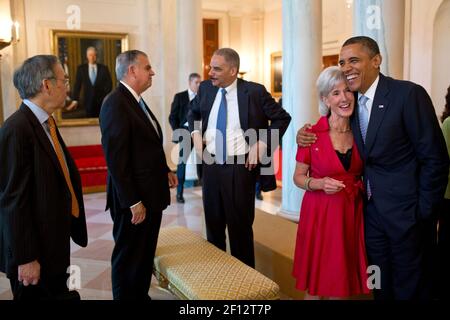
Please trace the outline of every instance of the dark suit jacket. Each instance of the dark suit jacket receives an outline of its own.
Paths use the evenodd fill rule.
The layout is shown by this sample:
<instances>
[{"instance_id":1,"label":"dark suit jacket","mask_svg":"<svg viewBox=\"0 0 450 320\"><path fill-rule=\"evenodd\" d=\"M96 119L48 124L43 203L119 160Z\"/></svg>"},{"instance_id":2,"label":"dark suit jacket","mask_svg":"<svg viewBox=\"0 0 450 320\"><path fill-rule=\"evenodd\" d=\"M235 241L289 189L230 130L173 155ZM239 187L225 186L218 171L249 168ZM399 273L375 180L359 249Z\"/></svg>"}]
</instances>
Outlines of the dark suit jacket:
<instances>
[{"instance_id":1,"label":"dark suit jacket","mask_svg":"<svg viewBox=\"0 0 450 320\"><path fill-rule=\"evenodd\" d=\"M270 136L270 131L275 129L279 130L279 134L280 140L289 125L291 118L289 114L278 104L266 90L264 86L259 84L238 79L237 88L240 124L244 132L249 129L268 129L267 137L271 137ZM212 85L211 80L207 80L200 83L199 91L195 99L191 102L188 116L190 132L194 131L194 122L202 119L202 133L203 135L208 125L208 119L217 93L219 88ZM262 191L269 191L276 189L276 181L274 175L261 175L260 180ZM276 140L276 145L272 145L269 138L266 142L269 150L273 152L279 142Z\"/></svg>"},{"instance_id":2,"label":"dark suit jacket","mask_svg":"<svg viewBox=\"0 0 450 320\"><path fill-rule=\"evenodd\" d=\"M73 100L80 100L81 105L85 107L87 117L98 117L103 100L108 93L112 91L112 79L108 67L102 64L97 63L97 75L93 86L90 80L89 75L88 64L83 64L77 67L76 79L72 96Z\"/></svg>"},{"instance_id":3,"label":"dark suit jacket","mask_svg":"<svg viewBox=\"0 0 450 320\"><path fill-rule=\"evenodd\" d=\"M80 208L79 218L74 218L71 214L71 196L55 152L42 126L29 108L22 104L19 110L9 117L0 130L0 270L7 273L9 277L17 275L17 266L23 264L38 260L41 265L41 275L65 273L70 263L70 236L79 246L87 246L87 233L80 177L75 164L58 132L58 137L65 155L73 186Z\"/></svg>"},{"instance_id":4,"label":"dark suit jacket","mask_svg":"<svg viewBox=\"0 0 450 320\"><path fill-rule=\"evenodd\" d=\"M126 209L137 203L142 201L147 210L160 211L164 210L170 203L170 194L168 182L168 168L163 147L162 131L153 114L148 110L157 125L158 134L132 94L124 85L120 84L111 94L107 96L102 106L99 118L102 135L102 143L108 168L107 208L114 206L120 209Z\"/></svg>"},{"instance_id":5,"label":"dark suit jacket","mask_svg":"<svg viewBox=\"0 0 450 320\"><path fill-rule=\"evenodd\" d=\"M352 118L352 127L357 129L354 136L365 165L365 177L369 179L374 202L379 212L387 219L391 219L397 223L390 225L405 230L419 219L430 218L436 212L436 208L444 193L448 178L449 162L445 142L430 98L424 88L411 82L395 80L380 74L380 78L374 99L365 145L362 140L357 109Z\"/></svg>"},{"instance_id":6,"label":"dark suit jacket","mask_svg":"<svg viewBox=\"0 0 450 320\"><path fill-rule=\"evenodd\" d=\"M186 90L175 94L174 99L171 106L171 111L169 117L169 122L171 126L173 131L183 128L185 123L187 122L187 116L189 109L189 95L188 90ZM181 141L181 137L172 136L172 142L177 143Z\"/></svg>"}]
</instances>

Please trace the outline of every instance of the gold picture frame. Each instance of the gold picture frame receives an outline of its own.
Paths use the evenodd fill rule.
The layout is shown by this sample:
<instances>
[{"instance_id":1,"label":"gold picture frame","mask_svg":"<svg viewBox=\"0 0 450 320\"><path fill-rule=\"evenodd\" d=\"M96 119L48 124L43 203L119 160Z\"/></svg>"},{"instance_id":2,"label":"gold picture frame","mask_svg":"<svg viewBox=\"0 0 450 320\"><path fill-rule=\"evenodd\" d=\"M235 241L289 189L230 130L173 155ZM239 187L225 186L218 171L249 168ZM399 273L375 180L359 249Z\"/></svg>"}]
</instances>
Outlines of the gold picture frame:
<instances>
[{"instance_id":1,"label":"gold picture frame","mask_svg":"<svg viewBox=\"0 0 450 320\"><path fill-rule=\"evenodd\" d=\"M282 52L276 52L271 54L271 92L272 96L277 97L281 97L282 93L282 75L283 65L282 56Z\"/></svg>"},{"instance_id":2,"label":"gold picture frame","mask_svg":"<svg viewBox=\"0 0 450 320\"><path fill-rule=\"evenodd\" d=\"M61 62L69 79L68 96L66 107L56 113L56 119L59 126L77 126L98 125L98 118L88 117L83 105L79 102L76 108L70 109L72 96L79 66L87 62L86 57L86 49L94 46L97 50L97 63L105 65L109 71L110 76L112 83L111 88L115 88L117 84L115 72L115 60L118 54L124 51L128 50L128 35L124 33L86 32L81 31L51 30L52 53L57 56Z\"/></svg>"}]
</instances>

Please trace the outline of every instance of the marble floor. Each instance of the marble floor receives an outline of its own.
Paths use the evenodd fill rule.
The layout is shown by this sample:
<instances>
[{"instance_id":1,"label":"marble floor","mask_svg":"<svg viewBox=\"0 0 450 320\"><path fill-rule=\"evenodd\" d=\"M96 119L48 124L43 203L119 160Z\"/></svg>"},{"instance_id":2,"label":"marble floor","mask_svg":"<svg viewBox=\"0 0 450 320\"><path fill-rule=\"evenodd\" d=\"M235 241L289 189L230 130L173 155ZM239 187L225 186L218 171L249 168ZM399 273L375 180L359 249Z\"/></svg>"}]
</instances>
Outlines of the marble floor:
<instances>
[{"instance_id":1,"label":"marble floor","mask_svg":"<svg viewBox=\"0 0 450 320\"><path fill-rule=\"evenodd\" d=\"M84 195L87 220L89 243L85 249L73 244L71 250L72 254L71 265L79 266L81 271L81 287L79 291L83 300L112 300L110 259L114 243L112 237L112 222L109 213L104 211L106 199L106 193ZM186 188L184 195L186 204L178 204L175 199L175 190L172 190L172 204L163 212L162 227L179 225L201 234L205 234L201 193L201 187ZM256 200L256 208L275 215L281 205L281 189L268 193L263 193L264 201ZM149 294L155 300L171 300L178 299L165 289L159 287L154 277ZM0 300L7 300L12 298L9 281L4 274L0 272Z\"/></svg>"}]
</instances>

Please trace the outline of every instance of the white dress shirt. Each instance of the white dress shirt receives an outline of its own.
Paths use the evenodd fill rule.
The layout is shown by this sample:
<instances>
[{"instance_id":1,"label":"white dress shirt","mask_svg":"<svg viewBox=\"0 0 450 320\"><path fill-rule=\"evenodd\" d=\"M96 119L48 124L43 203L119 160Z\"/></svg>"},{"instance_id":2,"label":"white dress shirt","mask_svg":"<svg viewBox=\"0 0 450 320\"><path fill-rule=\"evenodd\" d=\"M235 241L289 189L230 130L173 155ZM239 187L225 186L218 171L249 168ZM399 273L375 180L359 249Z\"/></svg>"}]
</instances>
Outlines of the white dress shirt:
<instances>
[{"instance_id":1,"label":"white dress shirt","mask_svg":"<svg viewBox=\"0 0 450 320\"><path fill-rule=\"evenodd\" d=\"M35 104L31 101L27 99L24 99L23 102L32 112L34 114L44 130L52 146L56 153L56 151L55 146L51 137L50 133L50 129L48 125L48 121L49 117L48 113L40 107ZM62 154L67 167L67 161L64 153L61 149Z\"/></svg>"},{"instance_id":2,"label":"white dress shirt","mask_svg":"<svg viewBox=\"0 0 450 320\"><path fill-rule=\"evenodd\" d=\"M188 89L189 101L191 101L195 98L196 94L197 93L193 92L190 88Z\"/></svg>"},{"instance_id":3,"label":"white dress shirt","mask_svg":"<svg viewBox=\"0 0 450 320\"><path fill-rule=\"evenodd\" d=\"M368 99L366 105L368 112L368 116L369 118L367 123L369 123L370 119L371 112L373 104L376 91L379 81L380 77L378 76L374 82L372 84L368 90L364 94ZM359 99L363 94L362 95L359 91L358 96L358 102L359 100ZM360 109L358 109L359 111L360 113Z\"/></svg>"},{"instance_id":4,"label":"white dress shirt","mask_svg":"<svg viewBox=\"0 0 450 320\"><path fill-rule=\"evenodd\" d=\"M228 87L224 89L227 91L226 97L227 105L227 123L226 136L227 156L234 156L246 154L249 149L244 137L244 133L241 127L239 113L237 89L237 79ZM216 149L215 139L217 128L217 120L219 108L222 97L222 91L219 89L217 93L209 116L207 128L205 132L205 137L207 151L211 154L216 154Z\"/></svg>"},{"instance_id":5,"label":"white dress shirt","mask_svg":"<svg viewBox=\"0 0 450 320\"><path fill-rule=\"evenodd\" d=\"M190 103L195 97L196 95L196 93L191 90L192 89L188 88L188 94ZM184 124L185 127L188 127L188 122L187 120Z\"/></svg>"}]
</instances>

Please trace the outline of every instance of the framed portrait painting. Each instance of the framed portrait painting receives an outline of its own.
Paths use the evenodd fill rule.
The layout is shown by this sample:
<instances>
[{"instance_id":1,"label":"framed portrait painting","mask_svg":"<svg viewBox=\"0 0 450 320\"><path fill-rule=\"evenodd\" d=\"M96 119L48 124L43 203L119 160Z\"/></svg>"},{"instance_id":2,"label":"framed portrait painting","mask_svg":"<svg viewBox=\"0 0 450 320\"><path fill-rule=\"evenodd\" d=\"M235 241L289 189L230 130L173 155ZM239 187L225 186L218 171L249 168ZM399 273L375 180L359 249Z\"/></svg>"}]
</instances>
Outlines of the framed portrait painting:
<instances>
[{"instance_id":1,"label":"framed portrait painting","mask_svg":"<svg viewBox=\"0 0 450 320\"><path fill-rule=\"evenodd\" d=\"M282 54L281 52L271 53L271 94L275 97L280 97L282 94L282 71L283 67Z\"/></svg>"},{"instance_id":2,"label":"framed portrait painting","mask_svg":"<svg viewBox=\"0 0 450 320\"><path fill-rule=\"evenodd\" d=\"M98 115L103 98L117 85L117 81L115 73L115 60L118 54L124 51L128 50L128 35L120 33L109 33L87 32L60 30L51 30L52 44L52 51L59 59L64 69L68 79L67 92L67 98L65 108L57 112L56 117L59 126L67 126L94 125L98 124Z\"/></svg>"}]
</instances>

